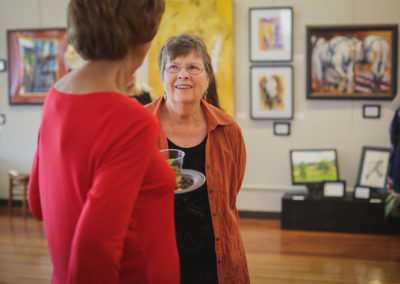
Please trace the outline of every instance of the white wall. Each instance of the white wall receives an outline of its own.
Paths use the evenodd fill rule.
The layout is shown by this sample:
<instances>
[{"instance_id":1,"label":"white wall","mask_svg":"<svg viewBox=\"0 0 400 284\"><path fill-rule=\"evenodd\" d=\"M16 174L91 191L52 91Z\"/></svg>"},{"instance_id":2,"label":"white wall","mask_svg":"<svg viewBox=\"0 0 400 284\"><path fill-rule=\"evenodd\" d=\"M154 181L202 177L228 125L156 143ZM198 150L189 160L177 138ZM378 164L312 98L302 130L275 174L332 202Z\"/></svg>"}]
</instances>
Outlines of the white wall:
<instances>
[{"instance_id":1,"label":"white wall","mask_svg":"<svg viewBox=\"0 0 400 284\"><path fill-rule=\"evenodd\" d=\"M393 114L392 110L387 109L388 101L347 100L343 101L325 100L306 100L306 69L305 62L306 42L306 25L400 24L400 0L293 0L234 0L235 4L235 41L235 117L242 128L247 148L248 159L243 189L239 195L238 208L244 210L267 211L281 211L280 199L284 193L298 188L291 185L289 165L289 150L295 148L336 148L338 152L340 177L346 181L350 190L356 181L362 145L390 147L388 129ZM291 124L291 135L287 137L273 136L272 121L255 121L250 119L249 93L248 26L248 8L253 7L272 7L274 6L292 6L294 15L293 53L294 81L294 105L295 117ZM36 146L37 132L39 128L42 106L10 106L8 102L8 73L0 73L0 113L6 114L7 122L0 130L0 199L7 199L7 172L11 167L21 171L29 171ZM28 28L61 27L66 25L65 15L68 0L0 0L0 58L7 59L7 48L6 29ZM376 120L362 119L362 106L367 103L379 103L382 107L381 119ZM138 72L138 77L147 82L147 66L143 66Z\"/></svg>"}]
</instances>

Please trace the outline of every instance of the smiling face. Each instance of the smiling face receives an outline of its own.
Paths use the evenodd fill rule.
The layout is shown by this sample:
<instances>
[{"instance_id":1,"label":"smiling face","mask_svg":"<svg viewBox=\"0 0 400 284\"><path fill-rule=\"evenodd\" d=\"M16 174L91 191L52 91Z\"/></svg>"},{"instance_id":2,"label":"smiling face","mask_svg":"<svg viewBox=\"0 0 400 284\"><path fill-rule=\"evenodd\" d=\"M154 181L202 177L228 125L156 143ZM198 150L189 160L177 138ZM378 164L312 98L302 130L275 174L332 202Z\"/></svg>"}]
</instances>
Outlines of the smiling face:
<instances>
[{"instance_id":1,"label":"smiling face","mask_svg":"<svg viewBox=\"0 0 400 284\"><path fill-rule=\"evenodd\" d=\"M167 100L171 100L172 103L196 103L200 101L208 87L209 81L209 77L206 71L202 57L193 51L187 55L179 56L166 62L162 81L165 92L167 96Z\"/></svg>"}]
</instances>

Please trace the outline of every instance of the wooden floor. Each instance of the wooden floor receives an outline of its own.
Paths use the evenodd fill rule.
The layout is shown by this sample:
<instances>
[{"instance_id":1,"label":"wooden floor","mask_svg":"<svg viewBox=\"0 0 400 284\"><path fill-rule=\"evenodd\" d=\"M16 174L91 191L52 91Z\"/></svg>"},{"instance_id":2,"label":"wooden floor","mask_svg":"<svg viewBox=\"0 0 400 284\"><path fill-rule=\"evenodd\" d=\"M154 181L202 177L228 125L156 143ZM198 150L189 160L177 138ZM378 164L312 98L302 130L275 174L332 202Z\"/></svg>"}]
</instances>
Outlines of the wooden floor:
<instances>
[{"instance_id":1,"label":"wooden floor","mask_svg":"<svg viewBox=\"0 0 400 284\"><path fill-rule=\"evenodd\" d=\"M400 283L400 236L347 234L280 230L280 221L272 220L241 219L240 223L247 254L251 284L273 283ZM50 283L51 265L41 223L31 218L24 219L18 216L10 217L4 214L0 214L0 284L39 284Z\"/></svg>"}]
</instances>

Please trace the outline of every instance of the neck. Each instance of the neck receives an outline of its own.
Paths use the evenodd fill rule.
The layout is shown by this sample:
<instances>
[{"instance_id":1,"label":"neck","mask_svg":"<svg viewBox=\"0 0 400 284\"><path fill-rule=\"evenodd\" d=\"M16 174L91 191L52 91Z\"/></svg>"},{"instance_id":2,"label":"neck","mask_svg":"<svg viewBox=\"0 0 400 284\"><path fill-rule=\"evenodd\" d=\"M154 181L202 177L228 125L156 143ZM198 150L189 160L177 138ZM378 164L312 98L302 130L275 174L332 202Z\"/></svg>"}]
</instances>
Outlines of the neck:
<instances>
[{"instance_id":1,"label":"neck","mask_svg":"<svg viewBox=\"0 0 400 284\"><path fill-rule=\"evenodd\" d=\"M92 78L97 80L98 84L104 87L113 89L119 92L124 93L126 92L126 87L131 77L131 76L140 65L141 61L137 58L131 55L133 54L128 54L126 57L120 60L102 60L90 61L84 66L86 74L91 74Z\"/></svg>"},{"instance_id":2,"label":"neck","mask_svg":"<svg viewBox=\"0 0 400 284\"><path fill-rule=\"evenodd\" d=\"M179 123L177 124L188 123L197 123L204 118L204 114L201 105L201 103L187 104L174 103L167 99L163 106L161 115L167 117L169 122L174 124Z\"/></svg>"},{"instance_id":3,"label":"neck","mask_svg":"<svg viewBox=\"0 0 400 284\"><path fill-rule=\"evenodd\" d=\"M135 52L135 49L131 49L125 57L119 60L100 60L88 61L81 67L69 73L56 83L56 89L69 93L80 94L99 91L109 91L123 93L127 93L126 87L132 75L138 67L142 64L145 53Z\"/></svg>"}]
</instances>

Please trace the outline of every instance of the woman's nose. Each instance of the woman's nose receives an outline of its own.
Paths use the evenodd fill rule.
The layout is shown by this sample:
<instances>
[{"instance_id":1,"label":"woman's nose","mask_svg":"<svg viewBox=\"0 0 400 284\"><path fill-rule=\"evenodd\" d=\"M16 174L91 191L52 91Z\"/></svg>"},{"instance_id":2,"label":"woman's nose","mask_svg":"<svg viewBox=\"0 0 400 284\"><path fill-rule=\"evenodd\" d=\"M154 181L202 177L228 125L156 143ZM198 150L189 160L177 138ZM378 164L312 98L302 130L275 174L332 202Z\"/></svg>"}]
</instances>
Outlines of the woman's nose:
<instances>
[{"instance_id":1,"label":"woman's nose","mask_svg":"<svg viewBox=\"0 0 400 284\"><path fill-rule=\"evenodd\" d=\"M187 78L189 76L189 72L187 71L185 67L182 66L178 73L178 78Z\"/></svg>"}]
</instances>

